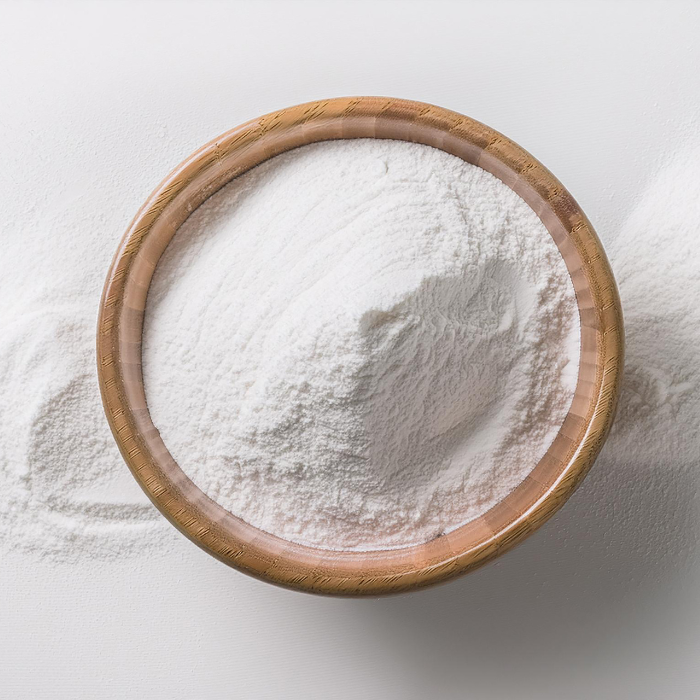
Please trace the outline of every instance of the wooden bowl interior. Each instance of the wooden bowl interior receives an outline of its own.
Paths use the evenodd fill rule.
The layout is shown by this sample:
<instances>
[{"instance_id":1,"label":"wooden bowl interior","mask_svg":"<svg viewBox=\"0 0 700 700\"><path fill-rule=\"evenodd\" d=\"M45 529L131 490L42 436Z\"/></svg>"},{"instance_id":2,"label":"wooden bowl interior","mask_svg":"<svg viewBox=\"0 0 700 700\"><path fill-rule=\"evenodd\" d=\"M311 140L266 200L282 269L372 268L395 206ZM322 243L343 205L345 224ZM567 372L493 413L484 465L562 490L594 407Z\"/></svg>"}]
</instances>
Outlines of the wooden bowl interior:
<instances>
[{"instance_id":1,"label":"wooden bowl interior","mask_svg":"<svg viewBox=\"0 0 700 700\"><path fill-rule=\"evenodd\" d=\"M478 566L532 532L564 502L590 467L609 428L616 400L622 349L621 313L614 282L601 247L591 227L571 196L543 166L512 142L482 124L440 108L412 102L379 98L347 98L303 105L269 115L234 129L198 151L161 184L137 215L118 250L105 287L98 333L98 365L105 409L124 458L151 499L179 529L214 556L249 573L286 586L335 594L382 593L426 585ZM312 142L350 138L400 139L436 147L491 172L522 197L539 216L561 252L574 285L580 315L581 349L578 382L568 415L552 445L532 471L510 495L479 518L425 544L396 549L365 552L334 551L295 544L255 528L225 510L196 487L170 455L150 417L142 379L141 336L149 286L158 261L174 234L192 211L231 179L283 152Z\"/></svg>"}]
</instances>

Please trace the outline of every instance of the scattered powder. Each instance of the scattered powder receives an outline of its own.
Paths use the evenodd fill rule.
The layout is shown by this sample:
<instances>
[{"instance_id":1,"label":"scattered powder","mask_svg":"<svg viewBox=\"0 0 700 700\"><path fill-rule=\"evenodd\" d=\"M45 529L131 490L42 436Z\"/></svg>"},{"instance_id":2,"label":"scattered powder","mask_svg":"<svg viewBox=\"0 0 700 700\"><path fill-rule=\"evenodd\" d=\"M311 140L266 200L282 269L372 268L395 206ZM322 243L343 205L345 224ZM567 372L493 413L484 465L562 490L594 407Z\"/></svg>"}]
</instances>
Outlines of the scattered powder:
<instances>
[{"instance_id":1,"label":"scattered powder","mask_svg":"<svg viewBox=\"0 0 700 700\"><path fill-rule=\"evenodd\" d=\"M227 509L253 525L290 540L328 548L361 549L402 546L432 539L486 512L522 481L550 445L570 405L578 368L578 317L573 289L561 255L536 215L516 194L487 172L433 148L400 142L363 140L311 145L276 158L233 182L198 209L180 230L158 265L148 300L144 339L144 373L148 402L155 423L175 459L198 486Z\"/></svg>"},{"instance_id":2,"label":"scattered powder","mask_svg":"<svg viewBox=\"0 0 700 700\"><path fill-rule=\"evenodd\" d=\"M652 182L609 249L622 298L626 332L626 356L624 380L617 418L601 457L612 469L628 463L654 489L666 489L671 481L696 484L700 438L700 260L698 253L700 210L700 149L685 147L669 162ZM690 477L683 478L681 473L689 470Z\"/></svg>"},{"instance_id":3,"label":"scattered powder","mask_svg":"<svg viewBox=\"0 0 700 700\"><path fill-rule=\"evenodd\" d=\"M0 256L0 469L0 553L22 551L59 561L152 555L158 551L167 552L177 536L143 494L123 462L104 417L95 369L95 336L99 301L104 279L120 233L128 221L128 213L109 209L98 184L87 193L73 196L61 191L59 204L40 199L32 188L30 201L22 202L22 217L6 220L2 234L3 252Z\"/></svg>"},{"instance_id":4,"label":"scattered powder","mask_svg":"<svg viewBox=\"0 0 700 700\"><path fill-rule=\"evenodd\" d=\"M94 368L95 323L86 308L77 304L70 307L58 307L45 311L37 310L2 328L2 359L0 363L0 383L4 394L0 418L2 466L4 481L12 477L0 501L0 517L4 539L13 545L68 560L86 554L111 556L108 540L117 533L120 553L124 554L132 547L141 549L154 521L154 510L128 480L129 475L105 423Z\"/></svg>"}]
</instances>

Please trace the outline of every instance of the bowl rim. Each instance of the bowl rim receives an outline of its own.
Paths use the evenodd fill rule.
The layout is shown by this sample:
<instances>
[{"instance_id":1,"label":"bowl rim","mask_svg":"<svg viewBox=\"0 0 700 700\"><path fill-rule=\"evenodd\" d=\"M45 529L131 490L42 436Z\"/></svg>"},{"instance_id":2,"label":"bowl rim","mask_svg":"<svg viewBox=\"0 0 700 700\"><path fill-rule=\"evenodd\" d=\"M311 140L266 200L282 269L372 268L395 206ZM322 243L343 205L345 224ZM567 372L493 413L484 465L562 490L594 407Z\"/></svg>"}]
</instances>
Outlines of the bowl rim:
<instances>
[{"instance_id":1,"label":"bowl rim","mask_svg":"<svg viewBox=\"0 0 700 700\"><path fill-rule=\"evenodd\" d=\"M622 310L613 274L602 246L586 216L570 194L547 169L517 144L484 124L450 110L424 103L385 97L343 97L306 103L267 114L240 125L211 141L175 168L150 195L124 234L107 275L101 299L97 330L97 372L104 410L121 454L139 484L163 515L186 536L214 557L248 574L287 588L333 595L378 595L415 589L445 581L487 563L531 534L560 508L587 474L602 446L614 418L621 378L624 348ZM314 142L350 138L388 138L420 143L443 150L489 171L518 193L535 211L552 236L566 262L576 293L581 332L579 376L571 407L550 449L520 485L486 514L426 544L364 552L327 550L293 543L257 529L225 510L195 486L173 459L149 416L142 376L141 337L148 290L157 262L173 236L192 211L228 182L266 160L294 148Z\"/></svg>"}]
</instances>

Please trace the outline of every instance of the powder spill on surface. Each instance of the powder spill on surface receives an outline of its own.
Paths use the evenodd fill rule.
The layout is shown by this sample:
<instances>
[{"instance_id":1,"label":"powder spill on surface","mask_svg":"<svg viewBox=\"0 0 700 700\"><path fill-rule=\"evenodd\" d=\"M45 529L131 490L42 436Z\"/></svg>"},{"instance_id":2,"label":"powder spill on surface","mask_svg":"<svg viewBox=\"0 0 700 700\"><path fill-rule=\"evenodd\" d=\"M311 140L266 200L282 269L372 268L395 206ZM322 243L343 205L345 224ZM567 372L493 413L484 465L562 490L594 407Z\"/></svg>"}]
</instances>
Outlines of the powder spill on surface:
<instances>
[{"instance_id":1,"label":"powder spill on surface","mask_svg":"<svg viewBox=\"0 0 700 700\"><path fill-rule=\"evenodd\" d=\"M362 140L311 145L278 157L231 183L190 217L160 260L149 295L144 336L144 374L149 408L165 442L182 468L208 495L251 524L293 541L329 548L364 549L401 546L431 539L483 514L521 482L549 447L570 405L578 367L578 318L572 284L558 250L534 212L506 186L485 171L435 149L401 142Z\"/></svg>"},{"instance_id":2,"label":"powder spill on surface","mask_svg":"<svg viewBox=\"0 0 700 700\"><path fill-rule=\"evenodd\" d=\"M3 328L3 360L0 364L0 383L11 391L4 397L2 411L2 460L3 496L0 500L1 539L8 545L64 560L71 560L81 556L110 557L117 553L111 546L117 546L119 556L156 548L159 538L150 539L161 526L158 515L142 494L125 467L104 419L94 368L94 324L83 308L77 306L32 314L10 327Z\"/></svg>"},{"instance_id":3,"label":"powder spill on surface","mask_svg":"<svg viewBox=\"0 0 700 700\"><path fill-rule=\"evenodd\" d=\"M640 469L646 464L650 470L663 470L656 484L657 488L677 470L697 469L700 427L700 267L698 225L700 218L700 149L686 148L670 161L655 178L609 249L622 298L626 333L626 356L623 386L616 420L601 458L611 464L629 463Z\"/></svg>"},{"instance_id":4,"label":"powder spill on surface","mask_svg":"<svg viewBox=\"0 0 700 700\"><path fill-rule=\"evenodd\" d=\"M101 211L90 211L83 202L67 199L63 208L40 207L32 218L32 226L15 234L5 231L4 254L0 259L0 298L7 313L0 314L0 552L23 551L41 557L70 562L85 557L95 560L152 555L157 551L166 552L175 540L170 528L141 491L124 464L104 417L95 369L95 339L97 311L101 290L118 233L103 224ZM79 226L74 209L83 212Z\"/></svg>"}]
</instances>

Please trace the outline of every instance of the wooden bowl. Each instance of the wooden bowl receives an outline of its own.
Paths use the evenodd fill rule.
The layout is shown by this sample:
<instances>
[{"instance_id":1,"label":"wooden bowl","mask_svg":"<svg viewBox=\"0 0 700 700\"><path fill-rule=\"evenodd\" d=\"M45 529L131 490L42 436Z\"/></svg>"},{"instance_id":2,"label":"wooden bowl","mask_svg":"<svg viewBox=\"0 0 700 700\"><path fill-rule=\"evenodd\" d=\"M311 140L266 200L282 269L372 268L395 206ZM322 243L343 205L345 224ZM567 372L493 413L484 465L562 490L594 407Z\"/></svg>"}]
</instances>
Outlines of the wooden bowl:
<instances>
[{"instance_id":1,"label":"wooden bowl","mask_svg":"<svg viewBox=\"0 0 700 700\"><path fill-rule=\"evenodd\" d=\"M623 330L621 306L611 269L595 232L574 199L546 168L516 144L487 126L462 115L432 105L382 97L349 97L312 102L275 112L238 126L203 147L180 165L152 193L124 235L108 274L101 302L97 338L98 375L106 415L124 459L147 495L174 526L210 554L242 571L275 584L311 592L340 595L374 595L404 591L437 583L477 568L526 538L561 507L589 470L606 437L614 415L619 390L623 355ZM370 552L331 551L292 543L255 528L218 505L193 484L170 455L149 415L142 377L142 328L149 285L159 259L180 226L195 208L232 179L268 159L296 147L318 141L367 137L411 141L435 147L488 170L521 196L537 213L563 255L575 288L581 323L581 353L577 386L569 412L549 450L518 487L484 515L439 538L417 546Z\"/></svg>"}]
</instances>

